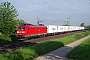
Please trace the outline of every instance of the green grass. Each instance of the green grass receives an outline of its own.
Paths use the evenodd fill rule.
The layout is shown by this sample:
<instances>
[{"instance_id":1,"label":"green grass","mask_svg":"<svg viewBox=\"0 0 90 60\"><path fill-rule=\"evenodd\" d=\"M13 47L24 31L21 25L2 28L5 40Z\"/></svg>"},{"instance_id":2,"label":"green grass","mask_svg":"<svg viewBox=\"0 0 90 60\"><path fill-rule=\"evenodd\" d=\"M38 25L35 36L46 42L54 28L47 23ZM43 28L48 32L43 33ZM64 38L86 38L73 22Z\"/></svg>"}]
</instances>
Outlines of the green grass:
<instances>
[{"instance_id":1,"label":"green grass","mask_svg":"<svg viewBox=\"0 0 90 60\"><path fill-rule=\"evenodd\" d=\"M59 40L65 45L75 41L87 36L90 35L90 32L88 31L86 32L84 32L72 35L73 36L68 36L64 38L60 38Z\"/></svg>"},{"instance_id":2,"label":"green grass","mask_svg":"<svg viewBox=\"0 0 90 60\"><path fill-rule=\"evenodd\" d=\"M68 36L64 38L56 39L49 42L42 43L32 46L24 48L21 48L13 52L4 54L0 54L0 58L2 58L2 60L29 60L44 54L56 49L61 47L72 42L77 40L83 37L85 37L85 36L90 34L90 32L83 32L85 33L81 33L70 36Z\"/></svg>"},{"instance_id":3,"label":"green grass","mask_svg":"<svg viewBox=\"0 0 90 60\"><path fill-rule=\"evenodd\" d=\"M84 42L73 49L67 56L69 58L75 60L90 60L90 38L84 41Z\"/></svg>"},{"instance_id":4,"label":"green grass","mask_svg":"<svg viewBox=\"0 0 90 60\"><path fill-rule=\"evenodd\" d=\"M0 54L0 58L2 58L2 60L30 60L30 59L35 57L38 56L33 49L29 48L23 48L25 49L20 48L20 49L14 52L1 55Z\"/></svg>"},{"instance_id":5,"label":"green grass","mask_svg":"<svg viewBox=\"0 0 90 60\"><path fill-rule=\"evenodd\" d=\"M51 51L55 49L63 46L63 43L59 42L52 41L50 42L38 44L34 46L25 48L21 48L13 52L5 54L0 55L0 59L1 58L8 60L29 60L36 57ZM56 46L57 46L57 47L56 48Z\"/></svg>"}]
</instances>

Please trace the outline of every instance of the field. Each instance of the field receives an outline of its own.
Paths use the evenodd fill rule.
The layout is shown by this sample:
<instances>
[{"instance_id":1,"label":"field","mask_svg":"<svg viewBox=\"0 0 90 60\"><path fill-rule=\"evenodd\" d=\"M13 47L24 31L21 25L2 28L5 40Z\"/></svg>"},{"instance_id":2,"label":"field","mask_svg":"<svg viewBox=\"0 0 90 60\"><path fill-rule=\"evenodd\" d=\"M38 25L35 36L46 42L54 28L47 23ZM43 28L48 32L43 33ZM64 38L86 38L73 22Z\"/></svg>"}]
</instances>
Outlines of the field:
<instances>
[{"instance_id":1,"label":"field","mask_svg":"<svg viewBox=\"0 0 90 60\"><path fill-rule=\"evenodd\" d=\"M88 32L85 32L77 34L70 36L70 35L64 38L60 38L55 40L53 40L49 42L42 43L29 47L22 48L22 47L19 49L13 52L2 54L0 54L0 58L3 60L29 60L44 54L56 49L61 47L72 42L77 40L90 34L90 32L86 31Z\"/></svg>"},{"instance_id":2,"label":"field","mask_svg":"<svg viewBox=\"0 0 90 60\"><path fill-rule=\"evenodd\" d=\"M86 40L83 42L83 43L76 47L68 54L68 58L72 59L73 60L90 60L90 38Z\"/></svg>"}]
</instances>

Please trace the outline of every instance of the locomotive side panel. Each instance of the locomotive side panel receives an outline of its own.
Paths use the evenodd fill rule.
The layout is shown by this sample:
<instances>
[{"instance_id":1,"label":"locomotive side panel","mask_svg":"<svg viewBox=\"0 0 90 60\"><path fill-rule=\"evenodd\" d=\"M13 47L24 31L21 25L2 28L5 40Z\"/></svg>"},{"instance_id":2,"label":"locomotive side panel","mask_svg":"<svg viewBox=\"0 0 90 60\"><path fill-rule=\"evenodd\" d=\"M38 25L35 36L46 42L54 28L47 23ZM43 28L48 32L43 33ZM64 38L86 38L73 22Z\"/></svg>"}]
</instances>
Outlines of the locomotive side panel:
<instances>
[{"instance_id":1,"label":"locomotive side panel","mask_svg":"<svg viewBox=\"0 0 90 60\"><path fill-rule=\"evenodd\" d=\"M44 27L36 26L32 26L34 27L30 27L30 34L32 35L36 34L34 35L39 34L43 34L47 33L47 27L43 26Z\"/></svg>"}]
</instances>

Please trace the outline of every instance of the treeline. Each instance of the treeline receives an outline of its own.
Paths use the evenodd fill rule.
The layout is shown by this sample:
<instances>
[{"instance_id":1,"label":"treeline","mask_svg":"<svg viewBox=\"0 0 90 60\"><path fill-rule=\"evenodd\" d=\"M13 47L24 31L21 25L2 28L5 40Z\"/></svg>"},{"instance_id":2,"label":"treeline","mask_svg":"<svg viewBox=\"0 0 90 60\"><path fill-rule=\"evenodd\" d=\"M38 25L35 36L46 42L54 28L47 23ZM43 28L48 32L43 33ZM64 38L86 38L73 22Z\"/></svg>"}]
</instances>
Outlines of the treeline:
<instances>
[{"instance_id":1,"label":"treeline","mask_svg":"<svg viewBox=\"0 0 90 60\"><path fill-rule=\"evenodd\" d=\"M13 5L12 6L10 2L2 2L0 5L0 33L3 34L13 34L14 33L17 26L22 24L26 22L25 21L21 19L17 19L18 14L19 16L17 9L16 11L16 7L15 9Z\"/></svg>"},{"instance_id":2,"label":"treeline","mask_svg":"<svg viewBox=\"0 0 90 60\"><path fill-rule=\"evenodd\" d=\"M86 28L86 29L90 31L90 25L84 27Z\"/></svg>"}]
</instances>

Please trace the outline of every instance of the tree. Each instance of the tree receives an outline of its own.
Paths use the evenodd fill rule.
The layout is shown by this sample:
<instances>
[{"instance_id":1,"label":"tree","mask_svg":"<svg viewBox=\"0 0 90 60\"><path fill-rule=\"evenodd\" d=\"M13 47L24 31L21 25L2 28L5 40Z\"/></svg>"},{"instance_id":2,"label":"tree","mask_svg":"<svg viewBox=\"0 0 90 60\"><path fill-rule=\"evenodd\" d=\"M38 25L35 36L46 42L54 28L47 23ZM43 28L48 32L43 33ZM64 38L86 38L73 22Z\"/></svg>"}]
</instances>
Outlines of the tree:
<instances>
[{"instance_id":1,"label":"tree","mask_svg":"<svg viewBox=\"0 0 90 60\"><path fill-rule=\"evenodd\" d=\"M19 25L22 25L27 23L22 19L17 19Z\"/></svg>"},{"instance_id":2,"label":"tree","mask_svg":"<svg viewBox=\"0 0 90 60\"><path fill-rule=\"evenodd\" d=\"M1 32L6 34L13 33L17 25L17 22L15 21L17 16L18 16L17 10L15 9L13 5L12 6L10 2L2 2L0 5L0 30Z\"/></svg>"},{"instance_id":3,"label":"tree","mask_svg":"<svg viewBox=\"0 0 90 60\"><path fill-rule=\"evenodd\" d=\"M80 26L83 27L85 26L85 23L81 23Z\"/></svg>"}]
</instances>

